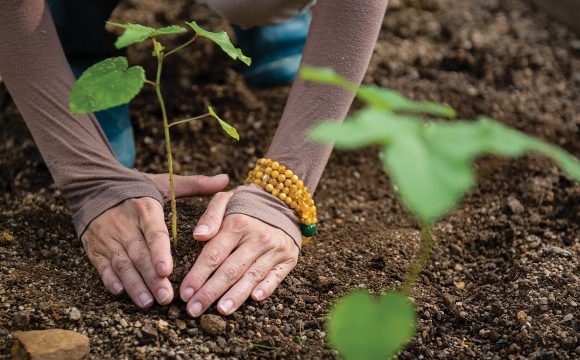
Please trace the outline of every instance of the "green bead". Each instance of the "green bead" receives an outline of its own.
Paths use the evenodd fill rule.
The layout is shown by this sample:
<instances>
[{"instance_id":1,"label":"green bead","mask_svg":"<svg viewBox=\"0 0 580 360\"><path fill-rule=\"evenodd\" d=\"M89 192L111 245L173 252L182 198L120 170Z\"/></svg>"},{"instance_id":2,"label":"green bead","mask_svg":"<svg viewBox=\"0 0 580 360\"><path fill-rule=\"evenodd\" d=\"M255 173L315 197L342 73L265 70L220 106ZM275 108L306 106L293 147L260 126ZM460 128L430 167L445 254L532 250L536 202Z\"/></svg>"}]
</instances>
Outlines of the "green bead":
<instances>
[{"instance_id":1,"label":"green bead","mask_svg":"<svg viewBox=\"0 0 580 360\"><path fill-rule=\"evenodd\" d=\"M300 226L301 234L305 237L312 237L315 235L316 229L316 225L314 224L307 225L303 224L300 224Z\"/></svg>"}]
</instances>

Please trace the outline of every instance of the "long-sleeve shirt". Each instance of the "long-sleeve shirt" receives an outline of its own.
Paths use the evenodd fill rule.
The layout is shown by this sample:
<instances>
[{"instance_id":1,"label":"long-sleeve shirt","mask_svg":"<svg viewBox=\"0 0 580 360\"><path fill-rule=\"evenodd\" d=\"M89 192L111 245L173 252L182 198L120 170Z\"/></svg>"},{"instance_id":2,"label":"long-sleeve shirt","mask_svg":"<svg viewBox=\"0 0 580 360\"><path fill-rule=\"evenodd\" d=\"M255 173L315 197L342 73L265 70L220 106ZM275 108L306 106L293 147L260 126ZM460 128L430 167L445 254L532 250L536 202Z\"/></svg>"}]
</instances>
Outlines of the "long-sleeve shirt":
<instances>
[{"instance_id":1,"label":"long-sleeve shirt","mask_svg":"<svg viewBox=\"0 0 580 360\"><path fill-rule=\"evenodd\" d=\"M108 209L129 198L150 197L163 203L165 199L159 188L140 172L126 168L116 160L107 141L94 116L71 114L68 107L69 95L75 79L60 44L49 9L44 0L3 0L0 4L0 74L33 136L56 183L71 209L77 234L81 236L91 221ZM387 6L387 0L319 0L315 8L302 62L311 66L330 67L355 83L360 83L368 66ZM354 95L338 88L306 82L298 78L293 84L281 121L266 156L284 164L300 177L313 194L332 150L332 146L312 143L305 139L306 131L322 120L333 119L340 121L346 116ZM239 186L228 205L226 215L238 213L257 218L288 233L300 247L301 239L298 219L293 211L282 202L255 185Z\"/></svg>"}]
</instances>

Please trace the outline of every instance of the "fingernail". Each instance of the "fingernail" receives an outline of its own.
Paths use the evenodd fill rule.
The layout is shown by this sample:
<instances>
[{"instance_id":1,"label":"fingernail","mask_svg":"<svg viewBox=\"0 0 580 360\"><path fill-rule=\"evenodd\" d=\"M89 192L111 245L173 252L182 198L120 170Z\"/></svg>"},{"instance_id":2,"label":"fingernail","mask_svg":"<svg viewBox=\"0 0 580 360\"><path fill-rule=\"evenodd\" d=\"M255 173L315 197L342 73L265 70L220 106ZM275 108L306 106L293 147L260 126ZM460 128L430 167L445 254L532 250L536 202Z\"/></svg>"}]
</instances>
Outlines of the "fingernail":
<instances>
[{"instance_id":1,"label":"fingernail","mask_svg":"<svg viewBox=\"0 0 580 360\"><path fill-rule=\"evenodd\" d=\"M264 295L264 291L262 290L257 290L254 294L256 299L259 300L261 300L262 299Z\"/></svg>"},{"instance_id":2,"label":"fingernail","mask_svg":"<svg viewBox=\"0 0 580 360\"><path fill-rule=\"evenodd\" d=\"M218 174L220 175L216 175L215 174L214 179L219 181L221 180L228 179L229 181L229 176L226 174Z\"/></svg>"},{"instance_id":3,"label":"fingernail","mask_svg":"<svg viewBox=\"0 0 580 360\"><path fill-rule=\"evenodd\" d=\"M194 230L193 235L196 236L200 236L208 234L210 230L208 226L204 225L198 225Z\"/></svg>"},{"instance_id":4,"label":"fingernail","mask_svg":"<svg viewBox=\"0 0 580 360\"><path fill-rule=\"evenodd\" d=\"M193 288L189 287L185 289L182 294L182 300L185 301L189 301L189 299L193 296L194 292L195 292Z\"/></svg>"},{"instance_id":5,"label":"fingernail","mask_svg":"<svg viewBox=\"0 0 580 360\"><path fill-rule=\"evenodd\" d=\"M160 288L157 293L157 299L160 303L166 300L169 294L168 290L164 288Z\"/></svg>"},{"instance_id":6,"label":"fingernail","mask_svg":"<svg viewBox=\"0 0 580 360\"><path fill-rule=\"evenodd\" d=\"M140 301L141 301L144 306L147 306L152 303L153 299L151 297L147 292L143 291L139 296Z\"/></svg>"},{"instance_id":7,"label":"fingernail","mask_svg":"<svg viewBox=\"0 0 580 360\"><path fill-rule=\"evenodd\" d=\"M229 314L229 313L232 308L234 303L233 302L231 299L227 299L229 300L225 300L220 306L223 312L227 314Z\"/></svg>"},{"instance_id":8,"label":"fingernail","mask_svg":"<svg viewBox=\"0 0 580 360\"><path fill-rule=\"evenodd\" d=\"M112 285L112 289L114 294L119 294L123 291L123 287L121 283L119 282L114 282Z\"/></svg>"},{"instance_id":9,"label":"fingernail","mask_svg":"<svg viewBox=\"0 0 580 360\"><path fill-rule=\"evenodd\" d=\"M196 317L200 316L202 311L202 305L200 302L196 302L189 308L189 312L191 316Z\"/></svg>"},{"instance_id":10,"label":"fingernail","mask_svg":"<svg viewBox=\"0 0 580 360\"><path fill-rule=\"evenodd\" d=\"M157 269L158 275L163 276L161 277L165 276L166 266L164 262L159 262L157 265Z\"/></svg>"}]
</instances>

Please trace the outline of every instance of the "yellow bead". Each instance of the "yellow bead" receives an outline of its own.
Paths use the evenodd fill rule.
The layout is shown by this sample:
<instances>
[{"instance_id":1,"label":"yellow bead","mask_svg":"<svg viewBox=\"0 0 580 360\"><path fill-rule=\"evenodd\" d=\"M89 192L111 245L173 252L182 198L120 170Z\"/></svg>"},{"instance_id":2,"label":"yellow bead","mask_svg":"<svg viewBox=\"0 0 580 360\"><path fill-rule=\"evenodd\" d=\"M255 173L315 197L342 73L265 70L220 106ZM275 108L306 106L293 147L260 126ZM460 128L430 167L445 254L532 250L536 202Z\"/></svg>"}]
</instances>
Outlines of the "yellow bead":
<instances>
[{"instance_id":1,"label":"yellow bead","mask_svg":"<svg viewBox=\"0 0 580 360\"><path fill-rule=\"evenodd\" d=\"M311 225L312 223L311 219L307 218L305 219L303 219L302 223L306 225Z\"/></svg>"},{"instance_id":2,"label":"yellow bead","mask_svg":"<svg viewBox=\"0 0 580 360\"><path fill-rule=\"evenodd\" d=\"M261 166L260 165L256 165L253 170L255 171L259 171L261 168Z\"/></svg>"},{"instance_id":3,"label":"yellow bead","mask_svg":"<svg viewBox=\"0 0 580 360\"><path fill-rule=\"evenodd\" d=\"M311 207L310 205L310 211L314 213L318 210L317 209L316 206L312 205Z\"/></svg>"},{"instance_id":4,"label":"yellow bead","mask_svg":"<svg viewBox=\"0 0 580 360\"><path fill-rule=\"evenodd\" d=\"M278 190L282 190L284 188L284 184L282 183L278 183L276 186L276 187Z\"/></svg>"},{"instance_id":5,"label":"yellow bead","mask_svg":"<svg viewBox=\"0 0 580 360\"><path fill-rule=\"evenodd\" d=\"M264 165L266 161L266 159L265 158L261 158L260 160L259 158L259 163L262 165Z\"/></svg>"},{"instance_id":6,"label":"yellow bead","mask_svg":"<svg viewBox=\"0 0 580 360\"><path fill-rule=\"evenodd\" d=\"M304 186L304 184L302 180L298 180L297 183L296 183L299 188L303 188Z\"/></svg>"},{"instance_id":7,"label":"yellow bead","mask_svg":"<svg viewBox=\"0 0 580 360\"><path fill-rule=\"evenodd\" d=\"M286 187L290 188L292 185L292 184L291 180L287 178L284 182L285 187Z\"/></svg>"},{"instance_id":8,"label":"yellow bead","mask_svg":"<svg viewBox=\"0 0 580 360\"><path fill-rule=\"evenodd\" d=\"M287 169L284 174L287 178L290 178L294 175L292 171L293 170Z\"/></svg>"},{"instance_id":9,"label":"yellow bead","mask_svg":"<svg viewBox=\"0 0 580 360\"><path fill-rule=\"evenodd\" d=\"M273 170L271 167L266 167L265 172L267 174L271 174Z\"/></svg>"},{"instance_id":10,"label":"yellow bead","mask_svg":"<svg viewBox=\"0 0 580 360\"><path fill-rule=\"evenodd\" d=\"M298 176L296 175L292 175L291 179L294 184L298 184L299 180Z\"/></svg>"},{"instance_id":11,"label":"yellow bead","mask_svg":"<svg viewBox=\"0 0 580 360\"><path fill-rule=\"evenodd\" d=\"M279 190L275 189L274 188L271 192L272 195L277 197L279 193Z\"/></svg>"},{"instance_id":12,"label":"yellow bead","mask_svg":"<svg viewBox=\"0 0 580 360\"><path fill-rule=\"evenodd\" d=\"M270 180L270 175L264 174L266 175L263 175L261 179L263 180L261 181L268 182L269 178Z\"/></svg>"},{"instance_id":13,"label":"yellow bead","mask_svg":"<svg viewBox=\"0 0 580 360\"><path fill-rule=\"evenodd\" d=\"M254 184L259 185L260 185L261 180L259 179L254 179L253 182Z\"/></svg>"},{"instance_id":14,"label":"yellow bead","mask_svg":"<svg viewBox=\"0 0 580 360\"><path fill-rule=\"evenodd\" d=\"M292 202L292 198L288 197L285 199L285 203L289 206L291 205L293 201Z\"/></svg>"},{"instance_id":15,"label":"yellow bead","mask_svg":"<svg viewBox=\"0 0 580 360\"><path fill-rule=\"evenodd\" d=\"M279 193L278 196L280 200L284 201L287 197L288 196L284 193Z\"/></svg>"},{"instance_id":16,"label":"yellow bead","mask_svg":"<svg viewBox=\"0 0 580 360\"><path fill-rule=\"evenodd\" d=\"M280 165L278 169L279 172L283 174L286 170L286 167L284 165Z\"/></svg>"},{"instance_id":17,"label":"yellow bead","mask_svg":"<svg viewBox=\"0 0 580 360\"><path fill-rule=\"evenodd\" d=\"M270 184L275 185L279 182L274 178L269 178L271 179L267 182Z\"/></svg>"},{"instance_id":18,"label":"yellow bead","mask_svg":"<svg viewBox=\"0 0 580 360\"><path fill-rule=\"evenodd\" d=\"M278 178L280 174L277 170L273 170L270 175L274 178Z\"/></svg>"},{"instance_id":19,"label":"yellow bead","mask_svg":"<svg viewBox=\"0 0 580 360\"><path fill-rule=\"evenodd\" d=\"M272 192L273 189L274 191L274 186L271 184L267 184L265 188L267 190L265 191Z\"/></svg>"},{"instance_id":20,"label":"yellow bead","mask_svg":"<svg viewBox=\"0 0 580 360\"><path fill-rule=\"evenodd\" d=\"M274 161L273 163L272 161L271 167L275 170L279 168L280 164L278 162Z\"/></svg>"},{"instance_id":21,"label":"yellow bead","mask_svg":"<svg viewBox=\"0 0 580 360\"><path fill-rule=\"evenodd\" d=\"M260 178L262 178L264 174L262 171L258 171L255 173L255 177Z\"/></svg>"},{"instance_id":22,"label":"yellow bead","mask_svg":"<svg viewBox=\"0 0 580 360\"><path fill-rule=\"evenodd\" d=\"M277 177L278 179L278 181L283 182L286 180L286 176L282 174L281 174Z\"/></svg>"},{"instance_id":23,"label":"yellow bead","mask_svg":"<svg viewBox=\"0 0 580 360\"><path fill-rule=\"evenodd\" d=\"M283 187L282 192L286 194L288 194L290 190L289 188L285 187Z\"/></svg>"},{"instance_id":24,"label":"yellow bead","mask_svg":"<svg viewBox=\"0 0 580 360\"><path fill-rule=\"evenodd\" d=\"M262 181L261 180L259 186L263 188L265 188L267 184L266 182Z\"/></svg>"}]
</instances>

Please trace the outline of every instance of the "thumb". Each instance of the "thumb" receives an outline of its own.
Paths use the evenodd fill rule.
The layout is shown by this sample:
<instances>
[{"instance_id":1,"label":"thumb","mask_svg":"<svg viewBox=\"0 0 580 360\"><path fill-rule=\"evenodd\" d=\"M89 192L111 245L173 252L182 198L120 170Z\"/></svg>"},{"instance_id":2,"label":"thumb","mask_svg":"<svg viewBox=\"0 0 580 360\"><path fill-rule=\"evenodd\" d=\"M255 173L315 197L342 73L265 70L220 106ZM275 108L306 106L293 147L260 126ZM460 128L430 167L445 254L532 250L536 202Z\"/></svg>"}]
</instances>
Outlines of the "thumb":
<instances>
[{"instance_id":1,"label":"thumb","mask_svg":"<svg viewBox=\"0 0 580 360\"><path fill-rule=\"evenodd\" d=\"M224 189L229 184L229 178L227 174L220 174L215 176L194 175L190 176L174 176L174 188L176 197L184 197L198 195L212 195Z\"/></svg>"},{"instance_id":2,"label":"thumb","mask_svg":"<svg viewBox=\"0 0 580 360\"><path fill-rule=\"evenodd\" d=\"M229 191L216 194L210 202L205 212L199 220L193 231L193 238L200 241L207 241L214 237L218 232L221 227L228 203L233 194L233 191Z\"/></svg>"}]
</instances>

